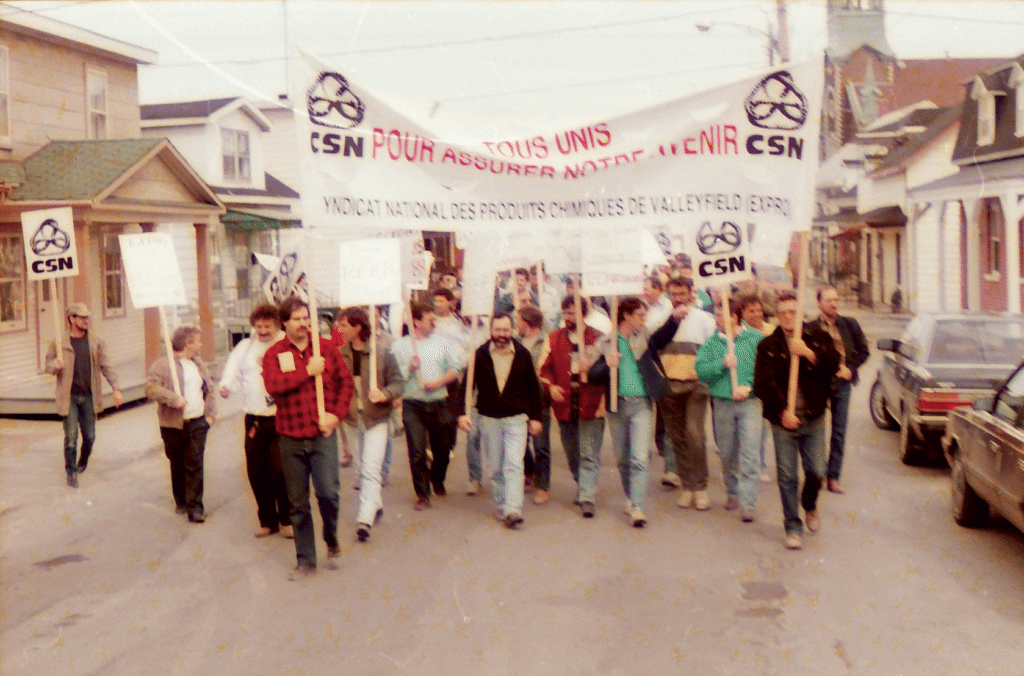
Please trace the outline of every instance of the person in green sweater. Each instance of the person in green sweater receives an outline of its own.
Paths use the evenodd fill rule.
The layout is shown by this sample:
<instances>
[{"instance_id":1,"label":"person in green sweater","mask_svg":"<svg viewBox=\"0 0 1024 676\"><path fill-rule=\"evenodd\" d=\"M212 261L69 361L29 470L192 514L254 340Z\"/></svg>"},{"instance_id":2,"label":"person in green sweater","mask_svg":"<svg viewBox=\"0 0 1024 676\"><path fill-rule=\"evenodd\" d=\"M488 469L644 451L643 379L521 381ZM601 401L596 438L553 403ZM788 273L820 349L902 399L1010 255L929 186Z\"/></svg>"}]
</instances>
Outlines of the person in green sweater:
<instances>
[{"instance_id":1,"label":"person in green sweater","mask_svg":"<svg viewBox=\"0 0 1024 676\"><path fill-rule=\"evenodd\" d=\"M754 522L759 479L760 459L760 443L762 431L762 404L752 393L753 377L758 344L763 337L762 333L747 326L740 321L738 304L734 301L727 301L730 332L734 342L733 350L729 351L726 336L726 309L721 305L717 306L715 316L718 330L699 347L695 368L698 378L707 384L711 396L714 431L722 463L727 496L726 511L741 508L741 521ZM735 382L732 374L735 369Z\"/></svg>"}]
</instances>

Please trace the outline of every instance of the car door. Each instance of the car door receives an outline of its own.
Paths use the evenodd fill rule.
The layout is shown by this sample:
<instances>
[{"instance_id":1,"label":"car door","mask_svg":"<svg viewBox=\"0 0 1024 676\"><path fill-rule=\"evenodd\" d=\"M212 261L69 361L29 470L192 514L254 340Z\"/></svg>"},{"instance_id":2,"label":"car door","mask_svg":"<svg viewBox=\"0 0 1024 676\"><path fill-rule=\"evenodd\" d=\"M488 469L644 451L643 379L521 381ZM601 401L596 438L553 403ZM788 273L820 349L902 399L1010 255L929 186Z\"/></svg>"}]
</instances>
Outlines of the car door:
<instances>
[{"instance_id":1,"label":"car door","mask_svg":"<svg viewBox=\"0 0 1024 676\"><path fill-rule=\"evenodd\" d=\"M1019 368L998 392L991 413L983 425L985 432L983 443L978 446L978 471L991 494L985 497L1003 513L1013 505L1012 499L1016 496L1016 512L1021 512L1020 502L1024 494L1024 469L1020 464L1024 458L1024 428L1020 425L1024 411L1024 368Z\"/></svg>"}]
</instances>

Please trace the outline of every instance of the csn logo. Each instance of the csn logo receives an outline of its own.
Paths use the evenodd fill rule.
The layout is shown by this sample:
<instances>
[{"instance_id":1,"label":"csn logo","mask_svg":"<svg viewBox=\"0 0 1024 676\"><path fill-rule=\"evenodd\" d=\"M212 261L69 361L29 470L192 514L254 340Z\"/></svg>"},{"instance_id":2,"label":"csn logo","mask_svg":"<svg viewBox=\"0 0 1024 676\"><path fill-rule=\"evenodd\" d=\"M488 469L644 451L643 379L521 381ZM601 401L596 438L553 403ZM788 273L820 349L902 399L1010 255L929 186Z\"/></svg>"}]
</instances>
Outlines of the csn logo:
<instances>
[{"instance_id":1,"label":"csn logo","mask_svg":"<svg viewBox=\"0 0 1024 676\"><path fill-rule=\"evenodd\" d=\"M726 220L717 226L706 220L699 229L696 240L697 248L706 258L697 265L697 274L702 279L711 279L746 270L746 258L743 251L738 251L743 243L741 230L737 224Z\"/></svg>"},{"instance_id":2,"label":"csn logo","mask_svg":"<svg viewBox=\"0 0 1024 676\"><path fill-rule=\"evenodd\" d=\"M72 256L63 256L70 248L71 240L68 234L61 229L57 221L51 218L42 222L30 240L31 249L36 256L46 256L47 258L33 261L31 265L33 272L37 273L52 272L74 268L74 261Z\"/></svg>"},{"instance_id":3,"label":"csn logo","mask_svg":"<svg viewBox=\"0 0 1024 676\"><path fill-rule=\"evenodd\" d=\"M307 111L309 119L314 125L341 130L353 129L363 121L366 112L364 103L351 89L345 77L337 72L321 72L307 93ZM334 132L322 133L314 130L310 135L310 152L329 155L341 153L345 156L363 157L363 136L344 135Z\"/></svg>"},{"instance_id":4,"label":"csn logo","mask_svg":"<svg viewBox=\"0 0 1024 676\"><path fill-rule=\"evenodd\" d=\"M767 76L756 85L745 101L745 111L749 122L754 126L765 130L782 131L793 131L801 129L807 121L808 111L807 99L797 87L791 73L785 70L781 70ZM780 134L766 136L762 134L751 134L746 141L746 147L749 154L754 155L767 154L802 159L804 138Z\"/></svg>"}]
</instances>

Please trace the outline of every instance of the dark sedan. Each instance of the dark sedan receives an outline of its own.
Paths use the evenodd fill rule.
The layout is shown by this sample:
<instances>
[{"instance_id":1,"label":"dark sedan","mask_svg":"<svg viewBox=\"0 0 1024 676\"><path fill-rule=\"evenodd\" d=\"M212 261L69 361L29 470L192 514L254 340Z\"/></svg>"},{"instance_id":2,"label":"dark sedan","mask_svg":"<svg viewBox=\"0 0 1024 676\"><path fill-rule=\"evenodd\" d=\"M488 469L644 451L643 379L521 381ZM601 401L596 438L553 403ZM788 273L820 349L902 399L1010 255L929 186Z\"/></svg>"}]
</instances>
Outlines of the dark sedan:
<instances>
[{"instance_id":1,"label":"dark sedan","mask_svg":"<svg viewBox=\"0 0 1024 676\"><path fill-rule=\"evenodd\" d=\"M904 463L915 464L928 456L941 456L938 440L943 433L949 412L971 404L983 397L991 397L995 389L1024 357L1024 316L979 314L921 315L911 321L900 340L880 339L877 348L886 353L870 395L870 410L874 423L882 429L900 429L899 456Z\"/></svg>"},{"instance_id":2,"label":"dark sedan","mask_svg":"<svg viewBox=\"0 0 1024 676\"><path fill-rule=\"evenodd\" d=\"M970 526L983 524L991 506L1001 513L1020 530L1024 531L1024 409L1024 364L1021 364L998 390L994 397L981 399L971 408L961 408L950 414L941 444L951 468L952 517L961 525Z\"/></svg>"}]
</instances>

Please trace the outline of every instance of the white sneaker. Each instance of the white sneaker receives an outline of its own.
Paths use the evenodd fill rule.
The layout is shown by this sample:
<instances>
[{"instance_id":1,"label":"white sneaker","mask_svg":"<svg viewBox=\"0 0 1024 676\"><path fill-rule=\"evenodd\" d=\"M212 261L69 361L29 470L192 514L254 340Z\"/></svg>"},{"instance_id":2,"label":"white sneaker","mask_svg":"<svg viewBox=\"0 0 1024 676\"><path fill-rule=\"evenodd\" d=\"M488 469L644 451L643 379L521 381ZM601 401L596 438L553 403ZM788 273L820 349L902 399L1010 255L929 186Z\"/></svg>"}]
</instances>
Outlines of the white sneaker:
<instances>
[{"instance_id":1,"label":"white sneaker","mask_svg":"<svg viewBox=\"0 0 1024 676\"><path fill-rule=\"evenodd\" d=\"M634 510L633 502L627 499L624 506L624 513L631 516Z\"/></svg>"},{"instance_id":2,"label":"white sneaker","mask_svg":"<svg viewBox=\"0 0 1024 676\"><path fill-rule=\"evenodd\" d=\"M682 508L687 508L691 507L694 499L694 495L693 491L688 490L684 489L681 492L677 500L677 505Z\"/></svg>"},{"instance_id":3,"label":"white sneaker","mask_svg":"<svg viewBox=\"0 0 1024 676\"><path fill-rule=\"evenodd\" d=\"M646 518L643 511L638 508L635 508L631 511L630 516L633 527L638 528L642 528L646 523Z\"/></svg>"},{"instance_id":4,"label":"white sneaker","mask_svg":"<svg viewBox=\"0 0 1024 676\"><path fill-rule=\"evenodd\" d=\"M694 492L694 506L697 511L706 511L710 509L711 502L708 494L706 490L701 490Z\"/></svg>"},{"instance_id":5,"label":"white sneaker","mask_svg":"<svg viewBox=\"0 0 1024 676\"><path fill-rule=\"evenodd\" d=\"M469 496L474 496L481 492L482 487L480 482L476 481L470 481L470 482L465 493Z\"/></svg>"}]
</instances>

